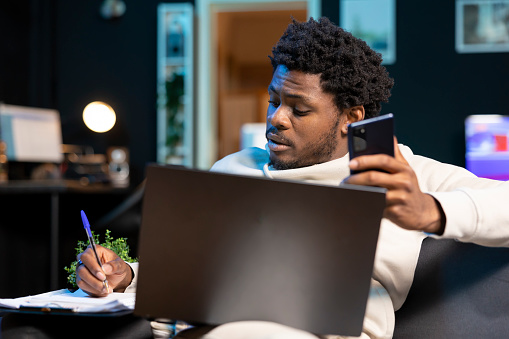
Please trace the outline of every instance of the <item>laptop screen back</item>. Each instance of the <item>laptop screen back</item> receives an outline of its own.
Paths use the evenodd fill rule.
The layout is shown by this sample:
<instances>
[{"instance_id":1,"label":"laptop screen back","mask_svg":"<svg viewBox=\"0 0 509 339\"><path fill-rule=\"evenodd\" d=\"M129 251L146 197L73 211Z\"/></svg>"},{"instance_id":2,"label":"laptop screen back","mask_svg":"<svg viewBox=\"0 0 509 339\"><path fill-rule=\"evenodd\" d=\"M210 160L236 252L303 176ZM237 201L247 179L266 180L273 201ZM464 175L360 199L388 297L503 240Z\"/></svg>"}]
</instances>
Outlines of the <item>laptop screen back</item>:
<instances>
[{"instance_id":1,"label":"laptop screen back","mask_svg":"<svg viewBox=\"0 0 509 339\"><path fill-rule=\"evenodd\" d=\"M273 321L312 332L326 334L357 335L361 332L369 290L380 223L385 205L384 189L355 187L347 188L323 186L149 165L143 205L139 252L140 265L135 314L143 317L172 319L199 323L216 324L245 320Z\"/></svg>"}]
</instances>

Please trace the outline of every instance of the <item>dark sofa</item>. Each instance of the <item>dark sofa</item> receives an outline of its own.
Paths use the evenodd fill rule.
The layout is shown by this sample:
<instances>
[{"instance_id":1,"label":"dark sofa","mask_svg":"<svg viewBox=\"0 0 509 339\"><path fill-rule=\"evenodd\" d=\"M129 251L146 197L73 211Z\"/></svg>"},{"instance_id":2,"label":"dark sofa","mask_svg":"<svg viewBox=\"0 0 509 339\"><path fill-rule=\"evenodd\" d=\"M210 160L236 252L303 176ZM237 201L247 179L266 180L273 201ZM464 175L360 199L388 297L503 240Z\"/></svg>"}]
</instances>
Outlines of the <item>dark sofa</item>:
<instances>
[{"instance_id":1,"label":"dark sofa","mask_svg":"<svg viewBox=\"0 0 509 339\"><path fill-rule=\"evenodd\" d=\"M404 338L509 338L509 248L491 248L449 240L428 239L424 240L416 271L415 278L406 302L396 313L395 339Z\"/></svg>"}]
</instances>

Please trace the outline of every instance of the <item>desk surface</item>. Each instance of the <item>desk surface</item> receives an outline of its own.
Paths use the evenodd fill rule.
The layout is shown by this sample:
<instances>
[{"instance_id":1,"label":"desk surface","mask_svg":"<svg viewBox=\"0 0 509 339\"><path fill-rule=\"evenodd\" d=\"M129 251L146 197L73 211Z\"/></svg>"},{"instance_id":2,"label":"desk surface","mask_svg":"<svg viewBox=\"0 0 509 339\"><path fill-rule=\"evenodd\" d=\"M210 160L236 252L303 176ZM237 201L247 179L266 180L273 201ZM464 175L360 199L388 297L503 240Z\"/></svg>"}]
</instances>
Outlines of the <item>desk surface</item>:
<instances>
[{"instance_id":1,"label":"desk surface","mask_svg":"<svg viewBox=\"0 0 509 339\"><path fill-rule=\"evenodd\" d=\"M118 187L108 184L94 184L84 185L76 180L11 180L9 181L0 183L0 194L32 193L113 193L124 193L129 191L129 187Z\"/></svg>"}]
</instances>

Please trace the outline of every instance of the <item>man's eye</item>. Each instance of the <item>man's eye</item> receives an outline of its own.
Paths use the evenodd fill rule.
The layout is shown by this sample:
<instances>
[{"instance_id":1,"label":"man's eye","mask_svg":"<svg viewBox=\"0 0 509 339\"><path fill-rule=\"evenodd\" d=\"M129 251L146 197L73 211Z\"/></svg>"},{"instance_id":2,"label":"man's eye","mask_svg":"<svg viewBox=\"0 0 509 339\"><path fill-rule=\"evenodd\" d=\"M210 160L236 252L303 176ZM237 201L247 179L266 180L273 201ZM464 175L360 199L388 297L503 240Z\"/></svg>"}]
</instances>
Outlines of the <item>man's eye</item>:
<instances>
[{"instance_id":1,"label":"man's eye","mask_svg":"<svg viewBox=\"0 0 509 339\"><path fill-rule=\"evenodd\" d=\"M296 108L294 108L293 111L295 115L299 116L303 116L309 113L310 112L309 110L305 111L299 110Z\"/></svg>"},{"instance_id":2,"label":"man's eye","mask_svg":"<svg viewBox=\"0 0 509 339\"><path fill-rule=\"evenodd\" d=\"M272 106L277 108L278 106L279 108L280 103L278 101L270 100L268 101L271 106L272 104Z\"/></svg>"}]
</instances>

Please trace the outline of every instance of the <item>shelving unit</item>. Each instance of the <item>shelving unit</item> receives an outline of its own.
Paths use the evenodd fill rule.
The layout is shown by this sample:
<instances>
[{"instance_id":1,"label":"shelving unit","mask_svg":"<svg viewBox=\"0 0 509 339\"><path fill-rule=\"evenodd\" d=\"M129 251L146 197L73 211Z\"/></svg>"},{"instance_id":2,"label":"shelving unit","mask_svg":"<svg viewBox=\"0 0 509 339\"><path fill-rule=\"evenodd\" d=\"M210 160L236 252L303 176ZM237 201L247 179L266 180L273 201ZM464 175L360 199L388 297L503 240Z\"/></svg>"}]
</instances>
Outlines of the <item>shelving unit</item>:
<instances>
[{"instance_id":1,"label":"shelving unit","mask_svg":"<svg viewBox=\"0 0 509 339\"><path fill-rule=\"evenodd\" d=\"M192 167L194 162L193 141L193 47L193 6L189 3L163 3L158 6L157 80L157 159L159 163L184 165Z\"/></svg>"}]
</instances>

